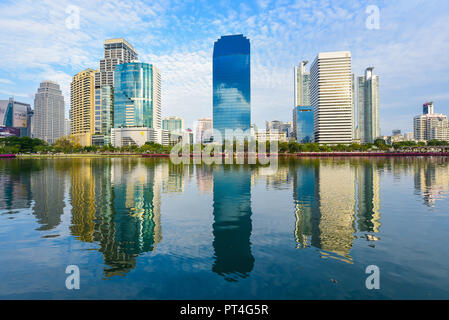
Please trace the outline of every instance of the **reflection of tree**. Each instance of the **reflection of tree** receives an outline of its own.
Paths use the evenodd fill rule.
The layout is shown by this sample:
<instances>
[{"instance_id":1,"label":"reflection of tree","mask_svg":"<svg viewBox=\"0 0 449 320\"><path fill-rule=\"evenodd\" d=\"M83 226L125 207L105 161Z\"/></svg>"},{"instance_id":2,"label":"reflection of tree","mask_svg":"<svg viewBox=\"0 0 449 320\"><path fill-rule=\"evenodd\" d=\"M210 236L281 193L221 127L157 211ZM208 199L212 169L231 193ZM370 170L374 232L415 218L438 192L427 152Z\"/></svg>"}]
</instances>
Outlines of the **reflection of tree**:
<instances>
[{"instance_id":1,"label":"reflection of tree","mask_svg":"<svg viewBox=\"0 0 449 320\"><path fill-rule=\"evenodd\" d=\"M0 161L0 210L12 210L26 208L30 207L32 198L31 193L31 188L30 177L33 172L37 172L43 167L38 164L35 166L32 161L15 159L6 161L4 160Z\"/></svg>"},{"instance_id":2,"label":"reflection of tree","mask_svg":"<svg viewBox=\"0 0 449 320\"><path fill-rule=\"evenodd\" d=\"M254 263L254 258L251 252L250 239L252 227L251 216L251 172L247 169L239 167L231 167L223 166L214 170L213 179L214 193L213 197L214 201L213 208L214 222L213 227L215 259L212 269L216 273L224 276L227 281L235 281L240 277L246 277L252 271Z\"/></svg>"}]
</instances>

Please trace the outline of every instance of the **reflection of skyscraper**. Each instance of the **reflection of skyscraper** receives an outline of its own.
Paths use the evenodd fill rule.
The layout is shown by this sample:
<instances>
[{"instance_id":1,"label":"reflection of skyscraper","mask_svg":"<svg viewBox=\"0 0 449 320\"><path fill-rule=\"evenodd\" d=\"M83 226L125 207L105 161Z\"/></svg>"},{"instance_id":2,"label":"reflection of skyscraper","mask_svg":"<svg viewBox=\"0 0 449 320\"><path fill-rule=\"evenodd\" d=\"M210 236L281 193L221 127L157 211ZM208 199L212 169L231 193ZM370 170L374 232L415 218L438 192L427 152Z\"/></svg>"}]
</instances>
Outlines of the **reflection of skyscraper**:
<instances>
[{"instance_id":1,"label":"reflection of skyscraper","mask_svg":"<svg viewBox=\"0 0 449 320\"><path fill-rule=\"evenodd\" d=\"M295 236L299 247L306 247L310 245L323 250L321 253L324 258L330 257L339 259L351 263L350 251L353 241L355 229L354 225L355 201L355 178L354 171L347 162L336 163L323 160L319 162L306 163L302 161L300 167L295 167L294 182L295 211L296 219Z\"/></svg>"},{"instance_id":2,"label":"reflection of skyscraper","mask_svg":"<svg viewBox=\"0 0 449 320\"><path fill-rule=\"evenodd\" d=\"M42 226L37 230L50 230L61 224L61 217L65 205L64 201L65 183L65 166L68 162L65 160L60 160L56 161L45 161L41 170L31 175L31 191L34 199L33 212L37 219L37 222Z\"/></svg>"},{"instance_id":3,"label":"reflection of skyscraper","mask_svg":"<svg viewBox=\"0 0 449 320\"><path fill-rule=\"evenodd\" d=\"M93 242L94 240L93 236L95 226L96 204L96 200L94 188L95 186L95 177L92 171L93 164L92 163L93 159L74 159L72 163L70 175L71 175L71 195L72 217L72 224L70 228L72 234L78 239L85 242Z\"/></svg>"},{"instance_id":4,"label":"reflection of skyscraper","mask_svg":"<svg viewBox=\"0 0 449 320\"><path fill-rule=\"evenodd\" d=\"M295 205L296 224L295 229L295 236L298 248L304 248L311 245L312 238L316 238L318 230L314 228L313 219L319 218L319 212L316 199L317 187L315 178L318 168L318 162L314 160L309 161L302 161L300 169L295 166L292 175L293 175L293 193Z\"/></svg>"},{"instance_id":5,"label":"reflection of skyscraper","mask_svg":"<svg viewBox=\"0 0 449 320\"><path fill-rule=\"evenodd\" d=\"M356 173L357 177L358 200L357 203L357 219L358 231L365 232L379 232L380 222L380 177L379 173L376 169L375 164L371 161L362 162L362 165L357 167Z\"/></svg>"},{"instance_id":6,"label":"reflection of skyscraper","mask_svg":"<svg viewBox=\"0 0 449 320\"><path fill-rule=\"evenodd\" d=\"M422 196L425 204L430 207L435 206L436 200L447 198L449 191L449 174L447 164L447 160L443 159L437 160L436 159L430 160L426 159L425 161L419 161L415 168L414 175L415 191ZM442 166L440 162L444 164Z\"/></svg>"},{"instance_id":7,"label":"reflection of skyscraper","mask_svg":"<svg viewBox=\"0 0 449 320\"><path fill-rule=\"evenodd\" d=\"M213 193L213 169L211 166L205 165L197 165L195 169L196 169L196 174L198 190L200 194L211 193Z\"/></svg>"},{"instance_id":8,"label":"reflection of skyscraper","mask_svg":"<svg viewBox=\"0 0 449 320\"><path fill-rule=\"evenodd\" d=\"M115 226L115 241L120 244L120 248L126 253L131 254L140 254L144 252L153 251L155 244L161 241L160 218L160 187L155 184L155 167L148 168L143 165L134 161L127 161L113 166L113 199L114 215L113 219Z\"/></svg>"},{"instance_id":9,"label":"reflection of skyscraper","mask_svg":"<svg viewBox=\"0 0 449 320\"><path fill-rule=\"evenodd\" d=\"M71 174L72 178L71 200L72 208L72 222L71 231L78 239L88 242L99 242L99 251L104 255L104 262L107 266L104 271L106 276L124 275L130 270L135 268L137 256L145 252L153 251L155 245L161 241L160 214L160 200L161 189L159 184L160 178L160 172L156 164L152 163L148 167L138 159L111 159L107 160L83 159L74 161ZM103 161L99 166L97 161Z\"/></svg>"},{"instance_id":10,"label":"reflection of skyscraper","mask_svg":"<svg viewBox=\"0 0 449 320\"><path fill-rule=\"evenodd\" d=\"M163 168L163 174L162 189L163 193L184 193L184 185L185 171L188 171L188 167L182 164L176 165L169 161L170 162L164 162L159 165Z\"/></svg>"},{"instance_id":11,"label":"reflection of skyscraper","mask_svg":"<svg viewBox=\"0 0 449 320\"><path fill-rule=\"evenodd\" d=\"M213 176L214 182L213 209L214 218L213 231L214 239L213 244L215 255L215 261L212 268L213 271L223 276L229 281L236 281L240 277L247 277L253 268L254 262L254 258L251 252L250 238L252 229L251 214L251 173L248 168L236 167L221 167L215 169Z\"/></svg>"}]
</instances>

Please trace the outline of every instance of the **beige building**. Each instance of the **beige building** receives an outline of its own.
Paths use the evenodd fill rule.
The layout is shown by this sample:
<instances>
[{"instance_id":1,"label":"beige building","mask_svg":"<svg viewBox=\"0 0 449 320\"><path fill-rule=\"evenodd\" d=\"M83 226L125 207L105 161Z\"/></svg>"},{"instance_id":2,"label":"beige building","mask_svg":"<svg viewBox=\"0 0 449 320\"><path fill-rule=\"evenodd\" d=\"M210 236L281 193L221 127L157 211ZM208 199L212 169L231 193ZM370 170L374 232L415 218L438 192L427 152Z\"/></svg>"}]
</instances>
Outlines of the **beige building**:
<instances>
[{"instance_id":1,"label":"beige building","mask_svg":"<svg viewBox=\"0 0 449 320\"><path fill-rule=\"evenodd\" d=\"M91 138L94 132L94 75L96 71L92 69L87 69L80 72L73 77L71 85L71 106L70 111L71 129L71 133L75 140L76 141L83 146L91 146Z\"/></svg>"}]
</instances>

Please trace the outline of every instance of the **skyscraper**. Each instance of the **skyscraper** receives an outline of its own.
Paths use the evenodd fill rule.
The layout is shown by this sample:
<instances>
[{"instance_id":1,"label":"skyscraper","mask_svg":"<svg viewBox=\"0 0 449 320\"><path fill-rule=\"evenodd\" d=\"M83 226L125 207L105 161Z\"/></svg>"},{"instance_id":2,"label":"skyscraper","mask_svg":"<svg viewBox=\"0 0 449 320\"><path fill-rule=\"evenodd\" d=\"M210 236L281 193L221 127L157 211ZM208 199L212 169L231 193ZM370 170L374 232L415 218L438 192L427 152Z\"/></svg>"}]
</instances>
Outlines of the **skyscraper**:
<instances>
[{"instance_id":1,"label":"skyscraper","mask_svg":"<svg viewBox=\"0 0 449 320\"><path fill-rule=\"evenodd\" d=\"M251 109L250 75L250 41L242 35L230 35L228 36L223 36L215 42L213 53L213 128L219 130L224 140L225 129L240 129L244 131L250 130Z\"/></svg>"},{"instance_id":2,"label":"skyscraper","mask_svg":"<svg viewBox=\"0 0 449 320\"><path fill-rule=\"evenodd\" d=\"M308 61L302 61L299 66L295 66L294 71L294 89L295 93L294 97L295 101L295 106L310 106L310 72L307 72L305 67Z\"/></svg>"},{"instance_id":3,"label":"skyscraper","mask_svg":"<svg viewBox=\"0 0 449 320\"><path fill-rule=\"evenodd\" d=\"M100 62L99 70L95 74L95 129L94 144L109 144L110 140L111 128L113 127L114 99L114 71L116 65L130 62L137 59L138 55L134 48L125 39L119 38L106 40L104 44L104 58Z\"/></svg>"},{"instance_id":4,"label":"skyscraper","mask_svg":"<svg viewBox=\"0 0 449 320\"><path fill-rule=\"evenodd\" d=\"M375 139L380 136L379 111L379 77L373 74L373 67L370 67L365 70L365 75L358 78L358 134L359 138L362 143L373 143Z\"/></svg>"},{"instance_id":5,"label":"skyscraper","mask_svg":"<svg viewBox=\"0 0 449 320\"><path fill-rule=\"evenodd\" d=\"M161 78L158 69L154 66L147 63L134 62L117 65L115 69L114 104L114 128L127 127L143 127L161 129Z\"/></svg>"},{"instance_id":6,"label":"skyscraper","mask_svg":"<svg viewBox=\"0 0 449 320\"><path fill-rule=\"evenodd\" d=\"M85 146L90 146L94 132L94 78L95 70L87 69L80 72L73 77L71 84L71 107L70 111L71 133L80 145Z\"/></svg>"},{"instance_id":7,"label":"skyscraper","mask_svg":"<svg viewBox=\"0 0 449 320\"><path fill-rule=\"evenodd\" d=\"M64 98L60 89L60 85L55 82L47 80L41 83L35 96L34 103L33 130L33 137L43 140L49 143L53 143L60 137L65 135L65 109Z\"/></svg>"},{"instance_id":8,"label":"skyscraper","mask_svg":"<svg viewBox=\"0 0 449 320\"><path fill-rule=\"evenodd\" d=\"M315 142L322 144L338 144L336 143L349 144L352 142L353 132L353 103L351 65L351 54L348 50L343 52L335 52L319 53L314 62L311 68L311 83L310 87L311 103L314 109L314 130Z\"/></svg>"},{"instance_id":9,"label":"skyscraper","mask_svg":"<svg viewBox=\"0 0 449 320\"><path fill-rule=\"evenodd\" d=\"M157 68L153 65L147 63L137 62L118 64L115 69L114 92L114 136L120 134L120 139L112 144L116 146L122 146L127 144L136 145L141 145L148 141L162 143L161 130L161 77Z\"/></svg>"}]
</instances>

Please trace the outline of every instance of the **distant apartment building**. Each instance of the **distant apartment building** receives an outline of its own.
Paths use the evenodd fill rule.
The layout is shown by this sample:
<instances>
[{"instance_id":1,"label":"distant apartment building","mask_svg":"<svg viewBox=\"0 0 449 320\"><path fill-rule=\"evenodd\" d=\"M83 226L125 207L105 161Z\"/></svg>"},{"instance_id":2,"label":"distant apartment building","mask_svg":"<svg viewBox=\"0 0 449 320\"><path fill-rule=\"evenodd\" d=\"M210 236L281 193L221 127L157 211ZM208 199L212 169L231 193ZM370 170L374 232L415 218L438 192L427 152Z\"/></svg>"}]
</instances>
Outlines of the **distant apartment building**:
<instances>
[{"instance_id":1,"label":"distant apartment building","mask_svg":"<svg viewBox=\"0 0 449 320\"><path fill-rule=\"evenodd\" d=\"M73 77L71 84L71 106L70 110L71 132L72 135L79 144L83 146L90 146L92 142L92 136L94 132L94 75L96 71L92 69L87 69L80 72Z\"/></svg>"},{"instance_id":2,"label":"distant apartment building","mask_svg":"<svg viewBox=\"0 0 449 320\"><path fill-rule=\"evenodd\" d=\"M166 130L170 132L183 132L184 130L184 121L182 118L174 116L170 116L172 117L168 117L162 120L162 129Z\"/></svg>"},{"instance_id":3,"label":"distant apartment building","mask_svg":"<svg viewBox=\"0 0 449 320\"><path fill-rule=\"evenodd\" d=\"M161 77L157 68L153 65L147 63L137 62L132 62L116 65L114 79L114 126L113 130L114 134L111 134L111 141L114 146L136 145L140 146L148 141L163 144L164 138L161 127Z\"/></svg>"},{"instance_id":4,"label":"distant apartment building","mask_svg":"<svg viewBox=\"0 0 449 320\"><path fill-rule=\"evenodd\" d=\"M353 139L353 80L351 72L351 54L348 50L341 52L333 52L319 53L311 67L310 88L311 104L314 110L314 141L321 144L350 144Z\"/></svg>"},{"instance_id":5,"label":"distant apartment building","mask_svg":"<svg viewBox=\"0 0 449 320\"><path fill-rule=\"evenodd\" d=\"M393 129L392 132L393 137L395 135L400 135L401 134L401 130L399 129Z\"/></svg>"},{"instance_id":6,"label":"distant apartment building","mask_svg":"<svg viewBox=\"0 0 449 320\"><path fill-rule=\"evenodd\" d=\"M7 100L0 100L0 137L6 137L13 136L22 137L26 136L31 137L32 135L32 123L33 111L30 105L25 103L19 102L14 100L14 98L10 98Z\"/></svg>"},{"instance_id":7,"label":"distant apartment building","mask_svg":"<svg viewBox=\"0 0 449 320\"><path fill-rule=\"evenodd\" d=\"M109 39L104 42L104 56L99 63L99 68L95 74L95 122L93 143L97 145L109 144L111 142L110 138L111 130L113 126L114 108L114 72L116 65L122 64L137 60L138 55L132 45L128 43L125 39L119 38L115 39Z\"/></svg>"},{"instance_id":8,"label":"distant apartment building","mask_svg":"<svg viewBox=\"0 0 449 320\"><path fill-rule=\"evenodd\" d=\"M419 115L414 118L414 134L415 140L421 141L438 140L445 141L449 141L449 124L447 116L442 114L435 114L433 102L423 104L423 114Z\"/></svg>"},{"instance_id":9,"label":"distant apartment building","mask_svg":"<svg viewBox=\"0 0 449 320\"><path fill-rule=\"evenodd\" d=\"M277 120L273 120L275 121L266 121L266 130L269 131L277 130L279 132L285 132L287 137L290 137L292 134L293 129L292 126L292 122L285 122Z\"/></svg>"},{"instance_id":10,"label":"distant apartment building","mask_svg":"<svg viewBox=\"0 0 449 320\"><path fill-rule=\"evenodd\" d=\"M404 133L404 140L407 141L413 141L414 139L414 133L412 132L408 132Z\"/></svg>"},{"instance_id":11,"label":"distant apartment building","mask_svg":"<svg viewBox=\"0 0 449 320\"><path fill-rule=\"evenodd\" d=\"M254 133L257 141L262 142L271 141L286 142L288 141L286 132L280 132L277 130L260 130Z\"/></svg>"},{"instance_id":12,"label":"distant apartment building","mask_svg":"<svg viewBox=\"0 0 449 320\"><path fill-rule=\"evenodd\" d=\"M211 137L210 136L205 134L207 131L211 131L213 127L213 123L212 119L208 118L199 118L197 122L195 135L196 137L195 139L196 143L201 143L210 142Z\"/></svg>"},{"instance_id":13,"label":"distant apartment building","mask_svg":"<svg viewBox=\"0 0 449 320\"><path fill-rule=\"evenodd\" d=\"M357 135L361 143L373 143L376 138L380 136L379 107L379 77L373 73L373 67L370 67L365 70L365 75L358 78L357 84L358 90L357 106L358 110L358 120Z\"/></svg>"},{"instance_id":14,"label":"distant apartment building","mask_svg":"<svg viewBox=\"0 0 449 320\"><path fill-rule=\"evenodd\" d=\"M34 103L33 130L33 137L43 140L51 144L55 142L60 137L65 135L65 107L64 98L60 89L60 85L55 82L47 80L41 83L35 96Z\"/></svg>"}]
</instances>

